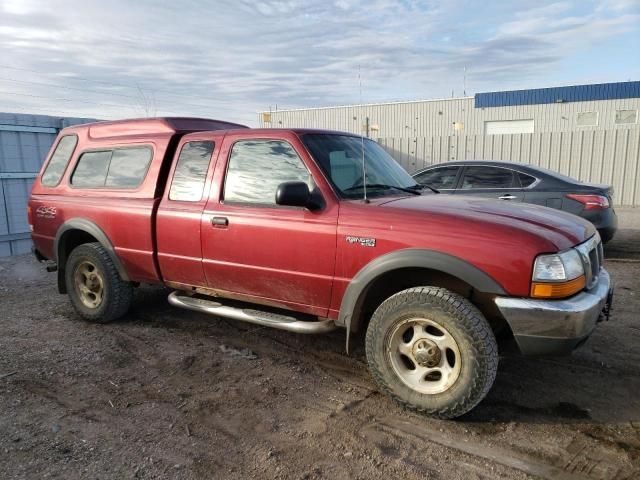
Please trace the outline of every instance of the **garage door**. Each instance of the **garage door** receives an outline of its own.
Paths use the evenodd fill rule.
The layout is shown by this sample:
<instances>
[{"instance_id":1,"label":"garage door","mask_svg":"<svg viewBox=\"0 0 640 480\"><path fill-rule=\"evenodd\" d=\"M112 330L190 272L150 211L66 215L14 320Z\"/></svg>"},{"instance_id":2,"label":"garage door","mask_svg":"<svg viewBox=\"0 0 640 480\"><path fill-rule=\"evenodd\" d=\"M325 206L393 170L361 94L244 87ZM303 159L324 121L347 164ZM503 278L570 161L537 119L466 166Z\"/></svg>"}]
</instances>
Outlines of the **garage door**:
<instances>
[{"instance_id":1,"label":"garage door","mask_svg":"<svg viewBox=\"0 0 640 480\"><path fill-rule=\"evenodd\" d=\"M485 121L485 135L517 134L528 133L534 133L534 119L527 119L525 120L515 120L493 121Z\"/></svg>"}]
</instances>

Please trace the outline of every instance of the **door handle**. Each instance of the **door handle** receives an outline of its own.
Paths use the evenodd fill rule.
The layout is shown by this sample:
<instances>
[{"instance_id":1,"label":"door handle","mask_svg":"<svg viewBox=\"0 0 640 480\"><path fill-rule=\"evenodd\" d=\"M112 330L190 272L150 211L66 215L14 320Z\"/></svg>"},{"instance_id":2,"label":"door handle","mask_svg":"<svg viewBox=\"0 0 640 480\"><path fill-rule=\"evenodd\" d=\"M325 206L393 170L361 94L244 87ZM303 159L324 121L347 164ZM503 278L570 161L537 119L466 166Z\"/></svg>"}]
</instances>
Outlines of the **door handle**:
<instances>
[{"instance_id":1,"label":"door handle","mask_svg":"<svg viewBox=\"0 0 640 480\"><path fill-rule=\"evenodd\" d=\"M219 228L228 226L229 223L228 218L224 217L217 217L215 216L211 218L211 222L213 226Z\"/></svg>"},{"instance_id":2,"label":"door handle","mask_svg":"<svg viewBox=\"0 0 640 480\"><path fill-rule=\"evenodd\" d=\"M499 199L504 200L512 200L518 198L514 195L510 194L505 194L507 195L500 196Z\"/></svg>"}]
</instances>

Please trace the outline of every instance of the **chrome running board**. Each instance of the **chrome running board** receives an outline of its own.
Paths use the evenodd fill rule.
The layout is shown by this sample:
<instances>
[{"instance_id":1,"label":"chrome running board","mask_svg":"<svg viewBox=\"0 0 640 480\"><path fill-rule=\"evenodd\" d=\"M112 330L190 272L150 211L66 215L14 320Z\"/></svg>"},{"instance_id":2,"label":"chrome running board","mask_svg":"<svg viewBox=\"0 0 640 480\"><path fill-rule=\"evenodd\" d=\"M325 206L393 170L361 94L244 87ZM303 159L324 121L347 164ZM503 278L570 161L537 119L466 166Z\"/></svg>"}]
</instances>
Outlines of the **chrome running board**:
<instances>
[{"instance_id":1,"label":"chrome running board","mask_svg":"<svg viewBox=\"0 0 640 480\"><path fill-rule=\"evenodd\" d=\"M169 295L168 300L171 305L195 311L246 322L299 333L308 334L317 334L330 332L336 328L335 322L329 319L314 321L308 321L300 320L294 317L265 311L227 306L215 301L189 296L179 291L174 291Z\"/></svg>"}]
</instances>

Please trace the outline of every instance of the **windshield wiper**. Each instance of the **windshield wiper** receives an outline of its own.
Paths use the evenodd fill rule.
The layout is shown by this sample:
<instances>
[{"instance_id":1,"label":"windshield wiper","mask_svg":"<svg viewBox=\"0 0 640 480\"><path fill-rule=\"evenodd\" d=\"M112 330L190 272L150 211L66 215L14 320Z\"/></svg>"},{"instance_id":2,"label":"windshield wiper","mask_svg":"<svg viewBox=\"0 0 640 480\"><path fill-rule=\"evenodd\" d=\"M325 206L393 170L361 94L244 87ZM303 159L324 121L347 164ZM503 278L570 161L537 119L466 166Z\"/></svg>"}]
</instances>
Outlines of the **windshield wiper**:
<instances>
[{"instance_id":1,"label":"windshield wiper","mask_svg":"<svg viewBox=\"0 0 640 480\"><path fill-rule=\"evenodd\" d=\"M429 189L434 193L438 194L441 193L439 190L426 184L417 184L407 188L416 189L424 189L425 187Z\"/></svg>"},{"instance_id":2,"label":"windshield wiper","mask_svg":"<svg viewBox=\"0 0 640 480\"><path fill-rule=\"evenodd\" d=\"M411 187L403 187L392 185L377 183L373 184L366 184L366 188L376 188L395 189L416 195L421 195L421 193L414 188L419 185L417 184ZM364 189L365 185L363 184L350 187L343 190L343 192L347 192L359 189Z\"/></svg>"}]
</instances>

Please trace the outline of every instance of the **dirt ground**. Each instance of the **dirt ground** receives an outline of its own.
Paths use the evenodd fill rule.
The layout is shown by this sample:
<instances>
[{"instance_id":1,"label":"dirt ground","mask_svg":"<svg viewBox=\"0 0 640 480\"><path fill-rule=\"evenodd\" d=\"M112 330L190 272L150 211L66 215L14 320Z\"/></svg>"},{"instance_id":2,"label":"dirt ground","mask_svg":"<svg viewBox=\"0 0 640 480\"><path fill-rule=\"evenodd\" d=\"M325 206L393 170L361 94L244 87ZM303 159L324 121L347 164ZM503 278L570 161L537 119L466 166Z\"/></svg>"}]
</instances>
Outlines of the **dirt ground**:
<instances>
[{"instance_id":1,"label":"dirt ground","mask_svg":"<svg viewBox=\"0 0 640 480\"><path fill-rule=\"evenodd\" d=\"M66 297L56 294L55 277L29 256L0 259L0 478L178 478L336 478L479 479L483 478L610 479L638 479L640 470L640 230L623 231L607 250L612 260L606 264L617 286L611 322L600 324L591 339L571 357L547 359L501 358L497 381L488 396L473 412L456 421L436 421L404 410L379 393L367 371L361 340L352 356L345 355L343 332L322 336L303 336L227 321L169 307L166 289L139 288L133 310L125 319L109 325L93 325L77 319Z\"/></svg>"}]
</instances>

